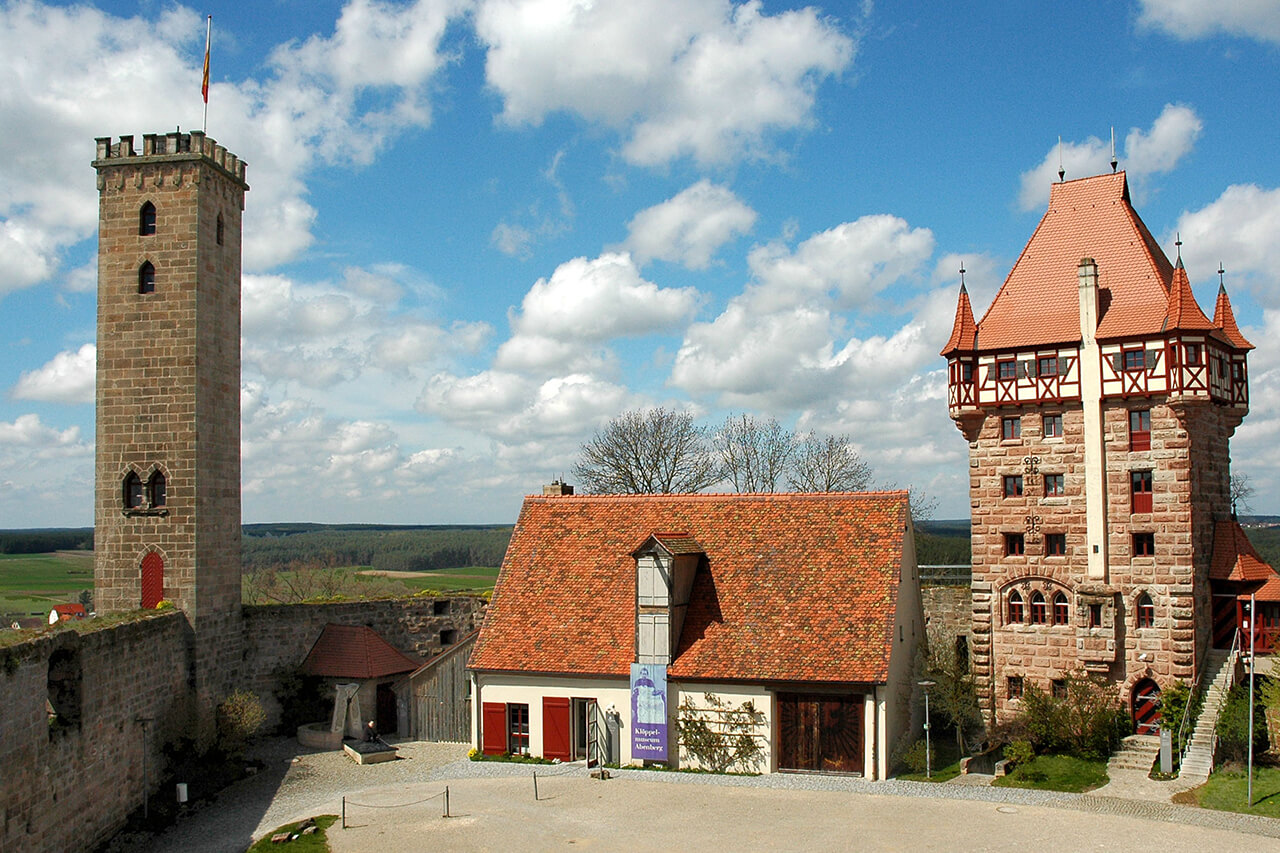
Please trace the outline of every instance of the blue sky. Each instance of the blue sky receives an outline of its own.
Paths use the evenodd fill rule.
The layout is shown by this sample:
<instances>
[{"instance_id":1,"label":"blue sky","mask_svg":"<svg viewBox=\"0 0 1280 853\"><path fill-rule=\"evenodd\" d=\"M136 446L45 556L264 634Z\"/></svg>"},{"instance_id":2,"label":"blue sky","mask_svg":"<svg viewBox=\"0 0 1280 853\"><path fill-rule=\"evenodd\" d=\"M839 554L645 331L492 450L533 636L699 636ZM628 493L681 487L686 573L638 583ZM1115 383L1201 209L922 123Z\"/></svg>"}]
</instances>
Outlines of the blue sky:
<instances>
[{"instance_id":1,"label":"blue sky","mask_svg":"<svg viewBox=\"0 0 1280 853\"><path fill-rule=\"evenodd\" d=\"M434 0L426 2L275 0L195 6L142 2L74 5L0 1L0 527L92 523L95 193L93 137L200 127L204 15L215 16L208 133L249 162L244 267L243 416L245 521L512 522L522 495L571 470L578 445L619 411L658 403L689 410L710 425L743 410L801 429L849 434L884 483L915 484L937 498L940 518L967 515L966 445L947 417L941 348L950 329L961 262L980 315L1037 223L1061 156L1070 179L1108 170L1111 128L1140 213L1171 256L1176 232L1200 304L1211 313L1220 260L1243 330L1259 347L1251 356L1253 411L1232 442L1234 466L1253 479L1255 512L1280 512L1280 250L1280 177L1275 153L1280 7L1237 0L1206 4L1183 0L1046 4L733 3L720 0Z\"/></svg>"}]
</instances>

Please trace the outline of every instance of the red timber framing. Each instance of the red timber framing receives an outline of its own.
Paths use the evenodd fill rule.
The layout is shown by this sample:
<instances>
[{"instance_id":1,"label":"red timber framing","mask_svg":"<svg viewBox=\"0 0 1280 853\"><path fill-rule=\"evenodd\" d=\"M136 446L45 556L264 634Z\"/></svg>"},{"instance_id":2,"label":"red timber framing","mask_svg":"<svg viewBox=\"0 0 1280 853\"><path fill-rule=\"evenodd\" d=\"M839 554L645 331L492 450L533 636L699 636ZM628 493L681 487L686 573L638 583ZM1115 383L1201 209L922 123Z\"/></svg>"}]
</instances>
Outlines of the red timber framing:
<instances>
[{"instance_id":1,"label":"red timber framing","mask_svg":"<svg viewBox=\"0 0 1280 853\"><path fill-rule=\"evenodd\" d=\"M542 732L542 757L549 759L559 759L566 762L572 760L571 747L570 699L566 697L543 697Z\"/></svg>"},{"instance_id":2,"label":"red timber framing","mask_svg":"<svg viewBox=\"0 0 1280 853\"><path fill-rule=\"evenodd\" d=\"M487 755L500 755L507 752L507 716L505 703L494 703L484 702L482 713L482 752Z\"/></svg>"},{"instance_id":3,"label":"red timber framing","mask_svg":"<svg viewBox=\"0 0 1280 853\"><path fill-rule=\"evenodd\" d=\"M978 380L972 389L964 387L959 380L958 360L951 360L949 402L951 407L1059 403L1080 399L1078 351L1053 349L1001 354L993 357L984 356L977 368Z\"/></svg>"}]
</instances>

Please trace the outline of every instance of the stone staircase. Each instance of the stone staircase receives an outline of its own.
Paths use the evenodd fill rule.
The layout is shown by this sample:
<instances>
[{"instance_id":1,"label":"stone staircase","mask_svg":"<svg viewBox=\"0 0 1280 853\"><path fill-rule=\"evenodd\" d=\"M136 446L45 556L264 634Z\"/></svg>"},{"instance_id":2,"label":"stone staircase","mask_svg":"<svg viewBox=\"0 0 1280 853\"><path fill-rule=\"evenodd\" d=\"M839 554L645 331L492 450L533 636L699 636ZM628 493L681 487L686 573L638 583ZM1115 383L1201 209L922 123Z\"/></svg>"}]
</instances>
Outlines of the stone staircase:
<instances>
[{"instance_id":1,"label":"stone staircase","mask_svg":"<svg viewBox=\"0 0 1280 853\"><path fill-rule=\"evenodd\" d=\"M1182 759L1179 776L1182 781L1202 784L1207 781L1213 765L1216 725L1230 686L1234 667L1234 659L1231 652L1216 649L1209 652L1204 677L1209 684L1205 689L1203 706Z\"/></svg>"},{"instance_id":2,"label":"stone staircase","mask_svg":"<svg viewBox=\"0 0 1280 853\"><path fill-rule=\"evenodd\" d=\"M1145 774L1150 772L1159 753L1160 741L1158 736L1150 735L1132 735L1123 739L1120 749L1108 761L1108 775L1114 776L1116 770L1138 770Z\"/></svg>"}]
</instances>

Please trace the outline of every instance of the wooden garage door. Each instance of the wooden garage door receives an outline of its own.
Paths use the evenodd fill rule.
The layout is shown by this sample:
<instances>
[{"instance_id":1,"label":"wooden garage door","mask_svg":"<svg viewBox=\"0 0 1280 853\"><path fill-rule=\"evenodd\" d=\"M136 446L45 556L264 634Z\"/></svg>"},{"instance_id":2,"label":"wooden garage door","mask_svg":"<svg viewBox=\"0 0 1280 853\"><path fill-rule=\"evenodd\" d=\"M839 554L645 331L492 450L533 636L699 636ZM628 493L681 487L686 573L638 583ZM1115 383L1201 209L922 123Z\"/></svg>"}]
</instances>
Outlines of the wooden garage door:
<instances>
[{"instance_id":1,"label":"wooden garage door","mask_svg":"<svg viewBox=\"0 0 1280 853\"><path fill-rule=\"evenodd\" d=\"M863 773L863 697L859 695L795 694L781 693L778 698L779 769L841 773Z\"/></svg>"}]
</instances>

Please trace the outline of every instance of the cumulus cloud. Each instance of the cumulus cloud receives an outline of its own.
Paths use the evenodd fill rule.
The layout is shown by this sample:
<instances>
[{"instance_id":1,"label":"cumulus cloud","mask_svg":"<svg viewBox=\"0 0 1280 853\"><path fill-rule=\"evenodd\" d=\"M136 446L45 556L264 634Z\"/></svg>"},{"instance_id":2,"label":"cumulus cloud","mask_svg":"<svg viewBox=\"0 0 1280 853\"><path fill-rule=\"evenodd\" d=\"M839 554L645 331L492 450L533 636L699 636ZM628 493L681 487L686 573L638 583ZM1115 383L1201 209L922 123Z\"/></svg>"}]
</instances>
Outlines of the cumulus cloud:
<instances>
[{"instance_id":1,"label":"cumulus cloud","mask_svg":"<svg viewBox=\"0 0 1280 853\"><path fill-rule=\"evenodd\" d=\"M17 417L13 423L0 422L0 447L36 448L39 453L60 455L59 451L69 448L84 448L80 443L79 427L71 427L60 431L43 423L37 414L25 414Z\"/></svg>"},{"instance_id":2,"label":"cumulus cloud","mask_svg":"<svg viewBox=\"0 0 1280 853\"><path fill-rule=\"evenodd\" d=\"M704 269L710 265L717 250L726 243L750 231L757 218L756 212L744 203L728 188L703 179L667 200L637 213L628 224L629 235L626 244L640 265L654 259L674 262L691 269Z\"/></svg>"},{"instance_id":3,"label":"cumulus cloud","mask_svg":"<svg viewBox=\"0 0 1280 853\"><path fill-rule=\"evenodd\" d=\"M1267 0L1219 0L1209 3L1198 0L1140 0L1139 23L1164 32L1178 39L1187 40L1209 36L1220 32L1265 41L1280 43L1280 6Z\"/></svg>"},{"instance_id":4,"label":"cumulus cloud","mask_svg":"<svg viewBox=\"0 0 1280 853\"><path fill-rule=\"evenodd\" d=\"M1180 215L1174 233L1180 233L1188 252L1188 264L1198 264L1205 270L1196 277L1203 277L1221 261L1229 272L1267 276L1274 283L1278 283L1275 246L1280 245L1280 188L1267 189L1251 184L1229 186L1217 199L1199 210L1185 212Z\"/></svg>"},{"instance_id":5,"label":"cumulus cloud","mask_svg":"<svg viewBox=\"0 0 1280 853\"><path fill-rule=\"evenodd\" d=\"M642 277L628 253L605 253L594 259L576 258L559 265L549 279L539 279L527 292L518 311L511 312L513 335L499 350L495 366L511 369L543 369L565 364L580 356L595 357L584 348L617 338L639 336L672 329L690 316L698 304L698 292L692 288L662 288Z\"/></svg>"},{"instance_id":6,"label":"cumulus cloud","mask_svg":"<svg viewBox=\"0 0 1280 853\"><path fill-rule=\"evenodd\" d=\"M656 0L628 3L594 3L570 0L481 0L475 15L477 34L487 47L486 78L503 99L503 120L512 124L539 123L550 113L564 110L617 129L624 135L622 154L631 163L656 166L687 155L704 164L770 154L770 134L809 126L818 84L848 68L855 54L856 40L812 8L763 15L759 0L737 5L721 0Z\"/></svg>"},{"instance_id":7,"label":"cumulus cloud","mask_svg":"<svg viewBox=\"0 0 1280 853\"><path fill-rule=\"evenodd\" d=\"M1168 103L1149 129L1132 128L1125 138L1123 149L1116 153L1121 165L1131 179L1142 179L1152 175L1169 172L1191 151L1203 128L1203 122L1191 107ZM1058 180L1059 163L1065 171L1067 180L1101 174L1110 170L1110 142L1092 136L1082 142L1064 141L1060 150L1058 145L1052 146L1041 163L1022 174L1019 204L1024 211L1042 208L1047 204L1050 184Z\"/></svg>"},{"instance_id":8,"label":"cumulus cloud","mask_svg":"<svg viewBox=\"0 0 1280 853\"><path fill-rule=\"evenodd\" d=\"M0 126L23 129L0 136L0 295L54 277L66 248L90 236L97 224L93 183L83 177L93 138L106 131L134 134L200 124L199 101L190 96L200 86L204 17L183 6L169 7L155 16L117 17L87 6L58 7L30 1L0 5L0 55L23 57L21 62L0 63ZM450 57L441 44L446 24L464 10L463 0L424 0L401 7L366 0L350 0L331 34L278 46L267 60L264 77L235 83L217 82L216 65L210 100L219 141L248 161L255 202L246 210L244 253L245 269L262 270L294 258L311 243L315 211L306 200L305 176L320 164L365 163L399 131L430 122L428 95L433 78ZM144 73L148 81L143 98L137 81Z\"/></svg>"},{"instance_id":9,"label":"cumulus cloud","mask_svg":"<svg viewBox=\"0 0 1280 853\"><path fill-rule=\"evenodd\" d=\"M22 373L11 394L16 399L22 399L75 404L94 402L96 363L96 345L87 342L76 351L62 351L44 365L34 370Z\"/></svg>"}]
</instances>

